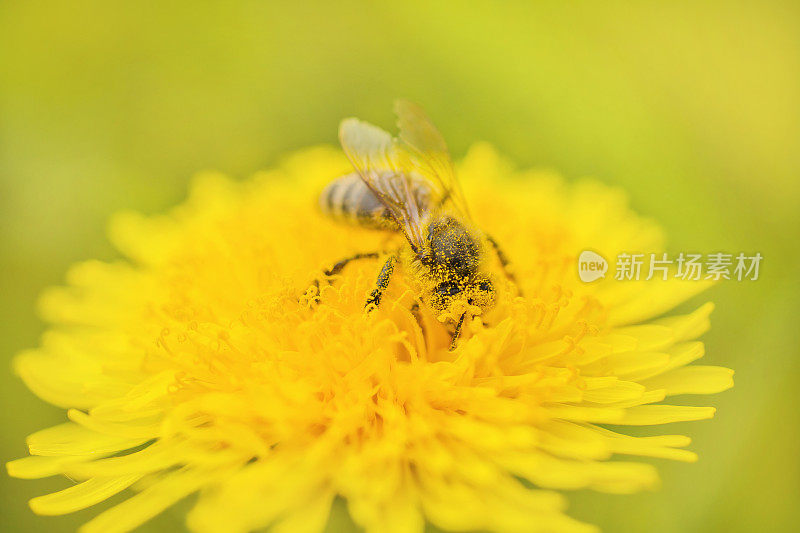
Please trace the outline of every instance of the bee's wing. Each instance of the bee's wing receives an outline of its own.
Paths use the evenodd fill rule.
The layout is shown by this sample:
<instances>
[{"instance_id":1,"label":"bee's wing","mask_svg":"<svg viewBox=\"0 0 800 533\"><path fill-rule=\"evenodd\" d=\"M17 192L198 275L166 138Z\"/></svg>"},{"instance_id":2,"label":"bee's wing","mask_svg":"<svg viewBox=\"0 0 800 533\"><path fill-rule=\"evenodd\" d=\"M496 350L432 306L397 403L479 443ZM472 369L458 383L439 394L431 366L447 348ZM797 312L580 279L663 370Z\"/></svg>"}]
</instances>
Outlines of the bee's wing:
<instances>
[{"instance_id":1,"label":"bee's wing","mask_svg":"<svg viewBox=\"0 0 800 533\"><path fill-rule=\"evenodd\" d=\"M373 125L354 118L342 120L339 131L340 142L349 160L364 182L389 211L415 252L422 250L424 237L421 207L417 203L411 176L415 170L410 159L405 155L395 139L387 132Z\"/></svg>"},{"instance_id":2,"label":"bee's wing","mask_svg":"<svg viewBox=\"0 0 800 533\"><path fill-rule=\"evenodd\" d=\"M460 185L457 179L454 166L444 139L420 106L406 100L397 100L394 107L398 119L399 139L402 148L401 152L405 152L412 161L410 165L432 182L436 188L440 190L440 199L443 203L448 202L459 211L463 217L470 219L470 213Z\"/></svg>"}]
</instances>

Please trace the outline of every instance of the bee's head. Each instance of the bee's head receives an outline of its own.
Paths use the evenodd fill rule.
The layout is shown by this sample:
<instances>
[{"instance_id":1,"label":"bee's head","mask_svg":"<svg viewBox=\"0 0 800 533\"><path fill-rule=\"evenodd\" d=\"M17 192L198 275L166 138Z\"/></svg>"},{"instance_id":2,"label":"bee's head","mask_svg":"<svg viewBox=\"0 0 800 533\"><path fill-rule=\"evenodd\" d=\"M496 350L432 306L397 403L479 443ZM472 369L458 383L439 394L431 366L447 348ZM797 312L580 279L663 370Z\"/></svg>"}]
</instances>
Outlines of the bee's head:
<instances>
[{"instance_id":1,"label":"bee's head","mask_svg":"<svg viewBox=\"0 0 800 533\"><path fill-rule=\"evenodd\" d=\"M429 297L429 304L435 311L446 311L454 302L461 301L476 306L485 311L491 308L495 304L496 294L494 286L489 277L483 274L476 274L468 278L460 278L454 277L441 282L436 285Z\"/></svg>"}]
</instances>

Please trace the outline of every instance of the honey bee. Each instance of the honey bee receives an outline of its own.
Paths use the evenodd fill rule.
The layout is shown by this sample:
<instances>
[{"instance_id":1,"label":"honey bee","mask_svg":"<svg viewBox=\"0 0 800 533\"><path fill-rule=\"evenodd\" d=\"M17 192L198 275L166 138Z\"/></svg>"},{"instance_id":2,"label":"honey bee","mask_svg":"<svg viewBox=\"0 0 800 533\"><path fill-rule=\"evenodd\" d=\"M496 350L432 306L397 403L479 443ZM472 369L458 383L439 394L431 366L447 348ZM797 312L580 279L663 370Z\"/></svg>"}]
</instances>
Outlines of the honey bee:
<instances>
[{"instance_id":1,"label":"honey bee","mask_svg":"<svg viewBox=\"0 0 800 533\"><path fill-rule=\"evenodd\" d=\"M332 219L382 231L402 233L406 240L399 249L389 252L365 305L368 311L379 305L398 263L418 289L420 300L436 312L459 310L452 335L451 349L455 347L470 308L477 314L488 310L496 303L497 291L485 264L486 242L492 247L509 279L516 285L506 257L495 240L477 229L472 220L443 137L418 105L402 100L395 103L395 112L398 118L399 136L395 137L378 127L354 118L342 120L338 138L355 171L333 180L321 193L319 203L321 211ZM379 258L387 252L364 252L341 260L324 272L327 277L338 275L350 261Z\"/></svg>"}]
</instances>

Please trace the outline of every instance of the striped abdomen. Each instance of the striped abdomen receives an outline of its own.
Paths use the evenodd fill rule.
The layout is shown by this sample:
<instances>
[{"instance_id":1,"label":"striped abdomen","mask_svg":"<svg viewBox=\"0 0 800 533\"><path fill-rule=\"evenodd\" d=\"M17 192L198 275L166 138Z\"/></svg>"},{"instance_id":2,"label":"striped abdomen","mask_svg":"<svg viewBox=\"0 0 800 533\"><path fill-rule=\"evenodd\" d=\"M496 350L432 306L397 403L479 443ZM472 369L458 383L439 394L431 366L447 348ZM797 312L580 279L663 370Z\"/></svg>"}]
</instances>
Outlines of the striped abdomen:
<instances>
[{"instance_id":1,"label":"striped abdomen","mask_svg":"<svg viewBox=\"0 0 800 533\"><path fill-rule=\"evenodd\" d=\"M319 203L322 212L335 220L374 229L391 230L396 230L397 227L388 210L368 187L357 173L351 173L342 176L331 182L320 194ZM413 189L420 211L427 209L430 196L430 189L426 182L415 180Z\"/></svg>"}]
</instances>

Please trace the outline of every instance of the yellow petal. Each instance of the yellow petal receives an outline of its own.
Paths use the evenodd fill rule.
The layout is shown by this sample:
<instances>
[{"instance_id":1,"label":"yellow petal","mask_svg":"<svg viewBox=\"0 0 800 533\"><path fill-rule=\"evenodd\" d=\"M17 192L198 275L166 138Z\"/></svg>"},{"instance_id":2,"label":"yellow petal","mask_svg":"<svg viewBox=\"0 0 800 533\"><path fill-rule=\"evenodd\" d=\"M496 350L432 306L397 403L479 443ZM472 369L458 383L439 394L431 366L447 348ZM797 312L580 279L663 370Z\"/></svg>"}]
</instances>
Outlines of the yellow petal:
<instances>
[{"instance_id":1,"label":"yellow petal","mask_svg":"<svg viewBox=\"0 0 800 533\"><path fill-rule=\"evenodd\" d=\"M721 367L695 365L678 368L640 382L649 388L665 389L668 395L687 394L714 394L728 389L733 386L733 370Z\"/></svg>"},{"instance_id":2,"label":"yellow petal","mask_svg":"<svg viewBox=\"0 0 800 533\"><path fill-rule=\"evenodd\" d=\"M626 376L627 378L638 382L642 382L654 376L659 375L688 364L702 357L705 349L703 343L699 342L684 342L671 347L666 351L667 359L665 364L640 369L636 372Z\"/></svg>"},{"instance_id":3,"label":"yellow petal","mask_svg":"<svg viewBox=\"0 0 800 533\"><path fill-rule=\"evenodd\" d=\"M690 451L676 448L688 446L692 440L687 437L680 435L669 435L645 437L635 437L621 434L592 425L591 429L599 436L605 439L606 445L616 453L623 454L655 457L690 462L697 461L697 455Z\"/></svg>"},{"instance_id":4,"label":"yellow petal","mask_svg":"<svg viewBox=\"0 0 800 533\"><path fill-rule=\"evenodd\" d=\"M590 428L576 423L558 420L551 420L540 427L542 435L538 444L539 448L559 457L581 459L605 459L611 455L611 451L605 439Z\"/></svg>"},{"instance_id":5,"label":"yellow petal","mask_svg":"<svg viewBox=\"0 0 800 533\"><path fill-rule=\"evenodd\" d=\"M656 278L646 282L628 282L637 289L635 295L622 304L612 307L609 311L609 323L613 325L619 325L636 324L663 314L689 298L705 290L712 285L712 282L702 280L698 281L687 281L671 278L665 281Z\"/></svg>"},{"instance_id":6,"label":"yellow petal","mask_svg":"<svg viewBox=\"0 0 800 533\"><path fill-rule=\"evenodd\" d=\"M78 478L99 477L117 477L134 474L142 474L162 470L182 462L184 455L181 448L177 446L166 445L157 442L141 450L130 454L106 458L93 461L86 461L65 466L63 471L69 476Z\"/></svg>"},{"instance_id":7,"label":"yellow petal","mask_svg":"<svg viewBox=\"0 0 800 533\"><path fill-rule=\"evenodd\" d=\"M629 408L625 411L625 415L619 420L613 423L623 425L652 425L686 421L692 421L712 418L716 410L712 407L698 407L682 406L660 405L643 405Z\"/></svg>"},{"instance_id":8,"label":"yellow petal","mask_svg":"<svg viewBox=\"0 0 800 533\"><path fill-rule=\"evenodd\" d=\"M615 333L621 335L629 336L636 339L635 349L639 351L660 351L672 344L676 338L676 332L674 328L663 325L650 324L639 325L619 328L615 328Z\"/></svg>"},{"instance_id":9,"label":"yellow petal","mask_svg":"<svg viewBox=\"0 0 800 533\"><path fill-rule=\"evenodd\" d=\"M328 520L333 499L333 493L329 491L319 494L315 497L303 503L303 505L289 512L278 522L270 529L270 533L319 533L323 531Z\"/></svg>"},{"instance_id":10,"label":"yellow petal","mask_svg":"<svg viewBox=\"0 0 800 533\"><path fill-rule=\"evenodd\" d=\"M123 423L106 422L76 409L70 409L67 414L70 420L88 429L96 432L123 438L149 440L158 437L160 433L160 417L149 417L142 421Z\"/></svg>"},{"instance_id":11,"label":"yellow petal","mask_svg":"<svg viewBox=\"0 0 800 533\"><path fill-rule=\"evenodd\" d=\"M552 418L566 420L591 422L616 424L624 415L624 410L615 408L607 408L564 405L555 404L546 406L548 415Z\"/></svg>"},{"instance_id":12,"label":"yellow petal","mask_svg":"<svg viewBox=\"0 0 800 533\"><path fill-rule=\"evenodd\" d=\"M29 450L32 455L45 455L49 456L68 455L101 455L131 448L143 444L147 439L128 438L115 436L111 436L95 432L71 422L38 431L27 438Z\"/></svg>"},{"instance_id":13,"label":"yellow petal","mask_svg":"<svg viewBox=\"0 0 800 533\"><path fill-rule=\"evenodd\" d=\"M513 472L539 486L560 489L571 489L590 488L606 492L627 493L654 487L659 480L655 468L651 465L640 463L616 461L576 461L560 459L540 453L527 453L505 454L498 457L498 461Z\"/></svg>"},{"instance_id":14,"label":"yellow petal","mask_svg":"<svg viewBox=\"0 0 800 533\"><path fill-rule=\"evenodd\" d=\"M707 331L710 327L709 317L714 308L714 303L708 302L693 312L687 315L668 317L654 321L653 324L665 326L674 330L675 334L675 340L679 342L695 339Z\"/></svg>"},{"instance_id":15,"label":"yellow petal","mask_svg":"<svg viewBox=\"0 0 800 533\"><path fill-rule=\"evenodd\" d=\"M703 342L686 342L674 346L668 351L669 355L669 363L659 372L665 372L688 364L704 356L705 350Z\"/></svg>"},{"instance_id":16,"label":"yellow petal","mask_svg":"<svg viewBox=\"0 0 800 533\"><path fill-rule=\"evenodd\" d=\"M118 477L106 478L93 478L58 492L31 499L29 503L32 510L36 513L42 515L60 515L86 508L101 502L127 488L140 478L139 474Z\"/></svg>"},{"instance_id":17,"label":"yellow petal","mask_svg":"<svg viewBox=\"0 0 800 533\"><path fill-rule=\"evenodd\" d=\"M182 469L166 475L139 493L95 517L80 528L81 533L113 533L130 531L156 515L179 500L192 493L214 479L226 473L226 470L214 471L210 472L197 470Z\"/></svg>"},{"instance_id":18,"label":"yellow petal","mask_svg":"<svg viewBox=\"0 0 800 533\"><path fill-rule=\"evenodd\" d=\"M635 351L609 355L609 356L585 367L582 371L583 374L591 376L599 375L603 376L606 375L617 376L626 379L635 379L640 375L658 371L666 367L670 359L669 354L662 352L643 352Z\"/></svg>"},{"instance_id":19,"label":"yellow petal","mask_svg":"<svg viewBox=\"0 0 800 533\"><path fill-rule=\"evenodd\" d=\"M640 398L647 388L642 385L628 381L618 381L610 386L592 390L586 390L583 395L583 401L604 404L633 400Z\"/></svg>"},{"instance_id":20,"label":"yellow petal","mask_svg":"<svg viewBox=\"0 0 800 533\"><path fill-rule=\"evenodd\" d=\"M77 462L85 461L87 457L81 456L30 456L23 458L11 461L6 464L7 470L10 476L19 478L30 479L42 478L64 473L65 469L70 465ZM82 477L94 477L92 476L79 476Z\"/></svg>"}]
</instances>

